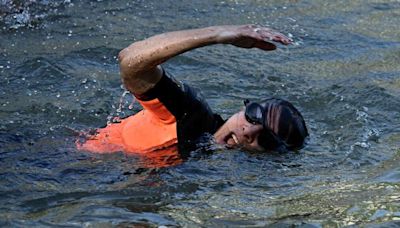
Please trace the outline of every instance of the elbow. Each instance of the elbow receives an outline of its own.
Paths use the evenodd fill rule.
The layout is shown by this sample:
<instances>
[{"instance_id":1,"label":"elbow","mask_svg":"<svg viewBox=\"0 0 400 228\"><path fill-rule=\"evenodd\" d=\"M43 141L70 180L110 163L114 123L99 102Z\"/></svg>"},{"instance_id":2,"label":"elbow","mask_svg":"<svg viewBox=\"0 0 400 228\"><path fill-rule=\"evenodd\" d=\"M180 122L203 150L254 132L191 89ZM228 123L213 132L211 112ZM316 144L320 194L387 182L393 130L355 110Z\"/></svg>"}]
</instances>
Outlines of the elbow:
<instances>
[{"instance_id":1,"label":"elbow","mask_svg":"<svg viewBox=\"0 0 400 228\"><path fill-rule=\"evenodd\" d=\"M127 78L125 77L132 77L132 75L135 75L135 71L141 67L138 67L137 58L138 57L133 56L130 50L129 51L129 47L127 47L119 52L118 57L120 69L121 77L123 80Z\"/></svg>"},{"instance_id":2,"label":"elbow","mask_svg":"<svg viewBox=\"0 0 400 228\"><path fill-rule=\"evenodd\" d=\"M124 78L129 70L130 66L129 61L125 52L123 50L121 51L120 51L118 56L120 71L121 79L124 80Z\"/></svg>"},{"instance_id":3,"label":"elbow","mask_svg":"<svg viewBox=\"0 0 400 228\"><path fill-rule=\"evenodd\" d=\"M121 71L126 70L131 67L132 63L132 57L130 56L129 47L126 48L120 51L118 55L118 59Z\"/></svg>"},{"instance_id":4,"label":"elbow","mask_svg":"<svg viewBox=\"0 0 400 228\"><path fill-rule=\"evenodd\" d=\"M142 60L142 55L140 52L136 51L130 46L119 52L118 57L120 68L122 73L127 72L133 73L136 71L141 71L145 66L145 61Z\"/></svg>"},{"instance_id":5,"label":"elbow","mask_svg":"<svg viewBox=\"0 0 400 228\"><path fill-rule=\"evenodd\" d=\"M132 67L132 64L130 58L123 52L125 51L121 51L118 56L120 72L120 76L123 83L126 87L126 82L133 78L136 75L134 71L135 67Z\"/></svg>"},{"instance_id":6,"label":"elbow","mask_svg":"<svg viewBox=\"0 0 400 228\"><path fill-rule=\"evenodd\" d=\"M118 59L120 63L126 58L128 52L129 52L128 48L130 47L128 47L123 49L119 52L118 57Z\"/></svg>"},{"instance_id":7,"label":"elbow","mask_svg":"<svg viewBox=\"0 0 400 228\"><path fill-rule=\"evenodd\" d=\"M130 91L135 91L134 86L141 77L143 77L143 69L144 69L143 65L142 65L139 57L133 54L130 50L125 50L128 48L126 48L119 53L118 57L119 61L120 75L122 81L125 87Z\"/></svg>"}]
</instances>

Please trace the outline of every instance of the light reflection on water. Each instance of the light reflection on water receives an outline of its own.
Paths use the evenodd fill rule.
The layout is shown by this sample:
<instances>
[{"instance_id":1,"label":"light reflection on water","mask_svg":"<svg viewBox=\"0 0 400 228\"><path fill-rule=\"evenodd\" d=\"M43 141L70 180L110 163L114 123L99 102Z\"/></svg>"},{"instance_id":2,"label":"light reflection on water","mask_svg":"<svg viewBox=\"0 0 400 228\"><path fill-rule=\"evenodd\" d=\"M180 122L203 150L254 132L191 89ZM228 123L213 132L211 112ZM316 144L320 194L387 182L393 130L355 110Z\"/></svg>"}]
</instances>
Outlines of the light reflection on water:
<instances>
[{"instance_id":1,"label":"light reflection on water","mask_svg":"<svg viewBox=\"0 0 400 228\"><path fill-rule=\"evenodd\" d=\"M0 2L1 47L0 60L0 152L0 224L9 226L104 225L228 226L303 225L327 226L360 225L398 225L400 217L399 192L400 105L399 62L399 18L395 16L400 8L400 3L387 1L287 1L212 1L176 3L139 1L13 1ZM255 99L260 96L276 96L291 100L304 114L311 132L310 142L302 151L285 155L248 153L239 150L227 151L221 148L205 148L213 152L196 151L189 160L177 166L166 168L148 168L149 160L121 153L100 155L77 152L73 145L79 131L102 126L112 117L122 117L140 110L136 105L130 110L132 99L121 89L116 56L119 50L131 42L163 31L231 23L251 23L266 24L293 35L298 44L269 53L237 49L225 46L206 47L174 58L164 66L178 78L202 89L213 109L227 117L236 111L244 98Z\"/></svg>"}]
</instances>

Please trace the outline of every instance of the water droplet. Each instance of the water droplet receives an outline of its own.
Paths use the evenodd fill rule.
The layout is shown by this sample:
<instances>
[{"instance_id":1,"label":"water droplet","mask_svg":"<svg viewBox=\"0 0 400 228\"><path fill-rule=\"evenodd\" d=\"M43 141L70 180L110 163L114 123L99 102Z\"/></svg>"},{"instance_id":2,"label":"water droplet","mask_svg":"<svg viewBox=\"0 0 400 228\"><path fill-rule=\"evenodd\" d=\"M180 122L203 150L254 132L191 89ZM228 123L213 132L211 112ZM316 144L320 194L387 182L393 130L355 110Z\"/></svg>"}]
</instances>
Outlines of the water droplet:
<instances>
[{"instance_id":1,"label":"water droplet","mask_svg":"<svg viewBox=\"0 0 400 228\"><path fill-rule=\"evenodd\" d=\"M299 46L304 42L299 41L295 41L294 43L293 41L293 45L298 46Z\"/></svg>"},{"instance_id":2,"label":"water droplet","mask_svg":"<svg viewBox=\"0 0 400 228\"><path fill-rule=\"evenodd\" d=\"M358 146L359 146L363 148L369 148L369 144L365 142L357 142L353 145Z\"/></svg>"},{"instance_id":3,"label":"water droplet","mask_svg":"<svg viewBox=\"0 0 400 228\"><path fill-rule=\"evenodd\" d=\"M356 120L362 120L367 121L368 114L367 113L363 111L357 110L356 112L357 118L356 116Z\"/></svg>"}]
</instances>

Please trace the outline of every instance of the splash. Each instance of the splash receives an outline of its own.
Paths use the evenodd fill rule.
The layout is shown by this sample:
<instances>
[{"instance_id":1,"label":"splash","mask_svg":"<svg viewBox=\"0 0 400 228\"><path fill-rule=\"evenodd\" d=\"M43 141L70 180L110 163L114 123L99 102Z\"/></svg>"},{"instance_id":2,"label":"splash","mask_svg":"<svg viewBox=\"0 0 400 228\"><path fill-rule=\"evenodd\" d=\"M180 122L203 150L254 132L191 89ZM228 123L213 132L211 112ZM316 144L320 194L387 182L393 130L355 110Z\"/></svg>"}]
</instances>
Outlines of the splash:
<instances>
[{"instance_id":1,"label":"splash","mask_svg":"<svg viewBox=\"0 0 400 228\"><path fill-rule=\"evenodd\" d=\"M111 113L107 118L107 124L116 123L120 122L122 118L126 116L127 114L125 111L126 109L131 110L134 108L134 104L136 103L136 98L127 90L122 86L120 88L124 90L119 100L118 106L117 108L114 104L111 108L115 109L115 113Z\"/></svg>"}]
</instances>

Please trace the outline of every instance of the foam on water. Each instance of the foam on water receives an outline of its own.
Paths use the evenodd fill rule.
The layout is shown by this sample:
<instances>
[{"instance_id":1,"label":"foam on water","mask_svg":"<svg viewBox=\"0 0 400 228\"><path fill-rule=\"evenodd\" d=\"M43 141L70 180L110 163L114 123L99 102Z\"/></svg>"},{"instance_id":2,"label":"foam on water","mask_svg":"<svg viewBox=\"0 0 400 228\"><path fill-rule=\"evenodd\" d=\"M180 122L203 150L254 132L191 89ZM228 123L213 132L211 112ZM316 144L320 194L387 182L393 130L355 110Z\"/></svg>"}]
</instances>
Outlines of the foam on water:
<instances>
[{"instance_id":1,"label":"foam on water","mask_svg":"<svg viewBox=\"0 0 400 228\"><path fill-rule=\"evenodd\" d=\"M11 0L2 0L0 3L0 25L3 24L2 29L5 30L14 29L18 29L22 27L28 27L32 28L37 26L50 15L57 14L59 7L66 5L72 7L73 5L70 0L54 0L50 1L46 0L29 0L25 1Z\"/></svg>"}]
</instances>

